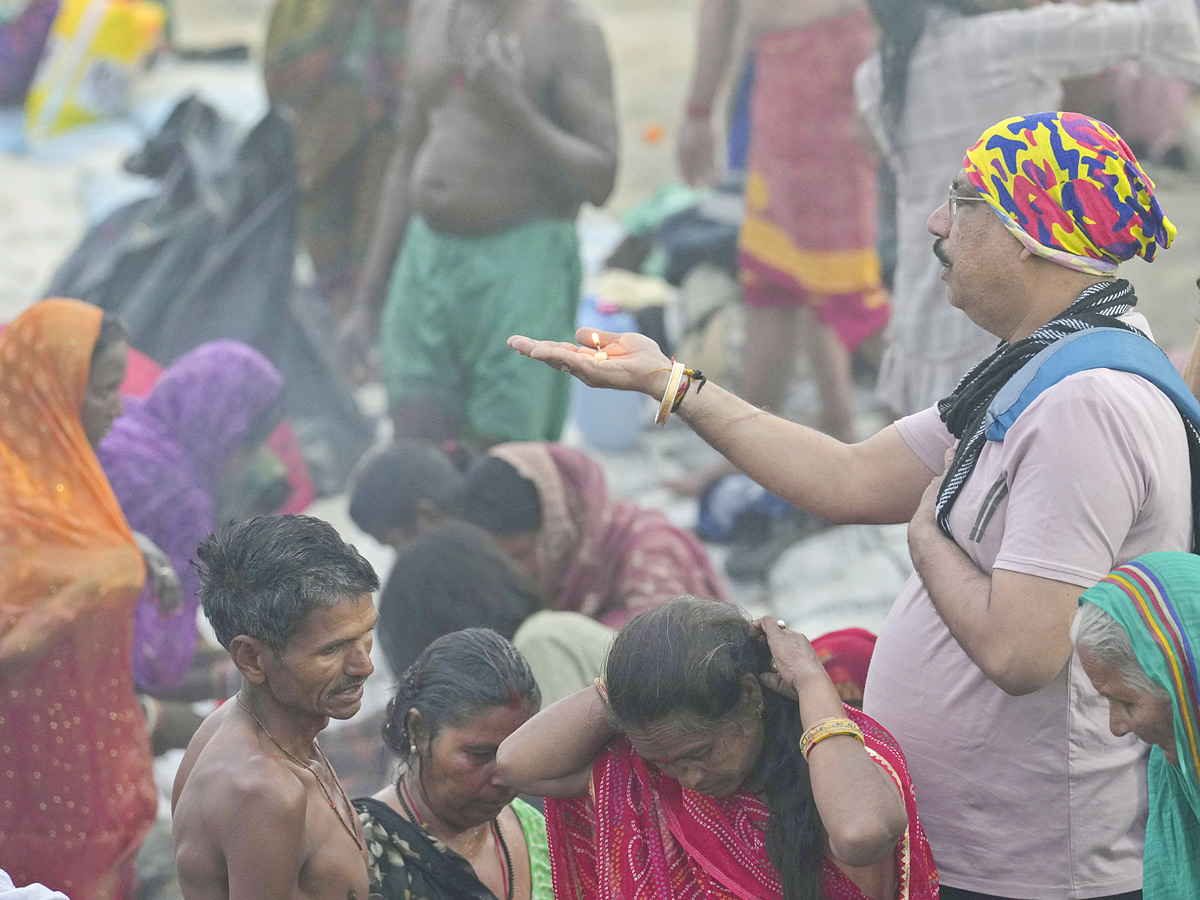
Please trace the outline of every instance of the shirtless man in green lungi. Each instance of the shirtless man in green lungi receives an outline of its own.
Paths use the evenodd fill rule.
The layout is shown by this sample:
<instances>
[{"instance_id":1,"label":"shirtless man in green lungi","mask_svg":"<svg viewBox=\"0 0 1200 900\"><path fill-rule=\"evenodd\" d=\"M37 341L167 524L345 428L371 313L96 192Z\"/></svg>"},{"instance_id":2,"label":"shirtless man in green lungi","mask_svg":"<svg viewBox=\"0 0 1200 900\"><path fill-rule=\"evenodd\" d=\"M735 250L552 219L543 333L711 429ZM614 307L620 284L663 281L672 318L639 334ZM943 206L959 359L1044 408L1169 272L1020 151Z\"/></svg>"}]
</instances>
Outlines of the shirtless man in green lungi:
<instances>
[{"instance_id":1,"label":"shirtless man in green lungi","mask_svg":"<svg viewBox=\"0 0 1200 900\"><path fill-rule=\"evenodd\" d=\"M506 440L555 440L562 429L569 397L568 385L549 371L523 365L506 349L503 338L514 331L571 337L581 284L575 217L583 203L603 204L613 189L617 160L617 133L609 58L598 22L580 0L417 0L411 12L406 91L397 150L388 173L372 245L355 300L355 311L340 343L351 364L361 361L377 328L381 336L382 368L397 436L438 442L465 437L484 445Z\"/></svg>"}]
</instances>

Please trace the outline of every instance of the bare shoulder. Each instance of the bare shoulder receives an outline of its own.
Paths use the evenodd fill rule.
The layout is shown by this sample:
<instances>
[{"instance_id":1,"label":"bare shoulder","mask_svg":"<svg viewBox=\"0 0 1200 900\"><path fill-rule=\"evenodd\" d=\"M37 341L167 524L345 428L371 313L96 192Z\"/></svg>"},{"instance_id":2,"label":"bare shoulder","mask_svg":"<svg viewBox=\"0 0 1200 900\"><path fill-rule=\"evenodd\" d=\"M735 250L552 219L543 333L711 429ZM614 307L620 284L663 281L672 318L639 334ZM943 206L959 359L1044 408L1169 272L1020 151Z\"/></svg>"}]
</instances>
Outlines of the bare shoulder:
<instances>
[{"instance_id":1,"label":"bare shoulder","mask_svg":"<svg viewBox=\"0 0 1200 900\"><path fill-rule=\"evenodd\" d=\"M191 814L235 831L245 824L269 819L282 824L292 819L302 826L307 806L307 789L300 777L280 759L262 748L253 731L234 718L219 722L192 761L185 779L176 783L176 816L186 817ZM181 776L186 776L181 765Z\"/></svg>"}]
</instances>

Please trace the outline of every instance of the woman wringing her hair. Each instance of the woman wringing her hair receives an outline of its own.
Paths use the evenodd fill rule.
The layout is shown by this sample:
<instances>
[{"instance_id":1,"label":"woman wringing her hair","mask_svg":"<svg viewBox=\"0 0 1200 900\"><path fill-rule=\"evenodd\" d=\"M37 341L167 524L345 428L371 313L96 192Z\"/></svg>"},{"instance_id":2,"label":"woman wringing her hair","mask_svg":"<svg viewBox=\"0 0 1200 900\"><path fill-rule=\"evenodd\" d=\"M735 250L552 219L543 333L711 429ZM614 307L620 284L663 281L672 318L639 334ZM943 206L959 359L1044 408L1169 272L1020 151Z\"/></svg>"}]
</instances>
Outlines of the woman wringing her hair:
<instances>
[{"instance_id":1,"label":"woman wringing her hair","mask_svg":"<svg viewBox=\"0 0 1200 900\"><path fill-rule=\"evenodd\" d=\"M937 873L917 816L914 794L903 756L891 736L867 716L845 707L807 639L770 617L751 622L734 606L683 596L637 617L618 635L608 658L605 680L560 701L531 719L502 744L497 757L501 776L514 790L546 796L556 900L820 900L932 900L938 896Z\"/></svg>"}]
</instances>

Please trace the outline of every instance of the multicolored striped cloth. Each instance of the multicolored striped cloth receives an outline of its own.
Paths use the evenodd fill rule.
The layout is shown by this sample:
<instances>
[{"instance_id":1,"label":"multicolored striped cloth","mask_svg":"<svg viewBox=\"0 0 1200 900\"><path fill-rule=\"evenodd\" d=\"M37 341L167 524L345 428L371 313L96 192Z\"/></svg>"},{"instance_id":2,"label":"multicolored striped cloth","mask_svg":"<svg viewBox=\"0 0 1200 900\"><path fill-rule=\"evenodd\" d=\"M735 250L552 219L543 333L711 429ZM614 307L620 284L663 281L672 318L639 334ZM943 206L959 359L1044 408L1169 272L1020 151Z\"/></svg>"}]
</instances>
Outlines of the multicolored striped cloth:
<instances>
[{"instance_id":1,"label":"multicolored striped cloth","mask_svg":"<svg viewBox=\"0 0 1200 900\"><path fill-rule=\"evenodd\" d=\"M1046 112L1006 119L985 131L977 143L968 150L963 165L970 180L1006 226L1030 252L1071 269L1100 276L1110 275L1120 262L1139 256L1152 262L1158 247L1169 247L1177 230L1164 214L1154 194L1154 185L1118 133L1105 123L1080 114L1064 112Z\"/></svg>"},{"instance_id":2,"label":"multicolored striped cloth","mask_svg":"<svg viewBox=\"0 0 1200 900\"><path fill-rule=\"evenodd\" d=\"M1113 617L1129 634L1137 661L1148 676L1171 694L1178 765L1168 762L1159 748L1151 753L1148 776L1150 810L1146 835L1143 894L1146 900L1183 900L1200 896L1200 683L1196 661L1200 635L1200 555L1178 552L1148 553L1112 571L1105 579L1082 595L1079 603L1093 603Z\"/></svg>"}]
</instances>

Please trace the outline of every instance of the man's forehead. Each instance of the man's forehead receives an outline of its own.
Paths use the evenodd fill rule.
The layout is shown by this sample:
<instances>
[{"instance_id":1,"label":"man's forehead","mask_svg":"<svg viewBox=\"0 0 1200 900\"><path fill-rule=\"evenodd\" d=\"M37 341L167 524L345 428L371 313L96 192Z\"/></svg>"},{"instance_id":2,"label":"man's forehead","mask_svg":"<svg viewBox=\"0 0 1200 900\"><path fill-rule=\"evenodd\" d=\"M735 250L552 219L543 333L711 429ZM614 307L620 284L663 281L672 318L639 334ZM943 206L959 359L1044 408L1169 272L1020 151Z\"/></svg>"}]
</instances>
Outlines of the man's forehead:
<instances>
[{"instance_id":1,"label":"man's forehead","mask_svg":"<svg viewBox=\"0 0 1200 900\"><path fill-rule=\"evenodd\" d=\"M360 597L345 600L332 606L318 607L310 612L297 633L296 638L311 637L318 640L323 636L327 638L334 633L340 633L346 636L354 636L373 627L379 616L369 593Z\"/></svg>"}]
</instances>

